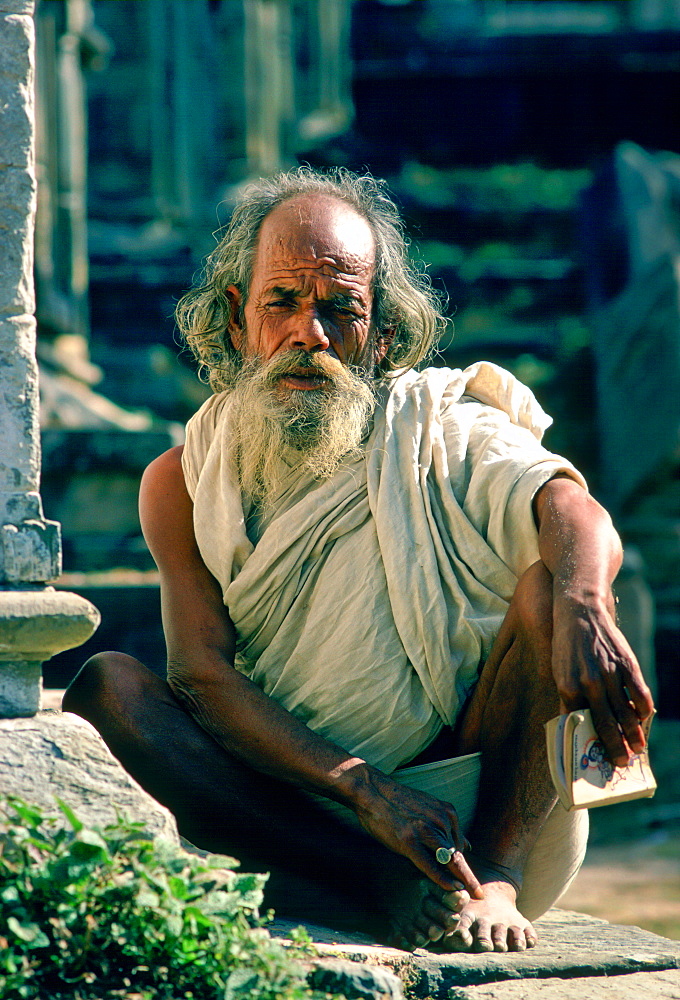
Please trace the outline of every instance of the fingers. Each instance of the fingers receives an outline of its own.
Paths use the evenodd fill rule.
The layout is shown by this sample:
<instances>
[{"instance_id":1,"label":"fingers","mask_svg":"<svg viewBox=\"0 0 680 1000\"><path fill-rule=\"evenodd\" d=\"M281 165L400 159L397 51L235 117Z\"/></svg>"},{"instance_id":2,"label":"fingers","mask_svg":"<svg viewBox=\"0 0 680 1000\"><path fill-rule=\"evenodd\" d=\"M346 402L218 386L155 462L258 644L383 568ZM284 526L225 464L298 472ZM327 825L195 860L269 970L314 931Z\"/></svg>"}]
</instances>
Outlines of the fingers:
<instances>
[{"instance_id":1,"label":"fingers","mask_svg":"<svg viewBox=\"0 0 680 1000\"><path fill-rule=\"evenodd\" d=\"M439 891L432 885L432 891L427 891L420 899L415 913L406 913L394 921L391 939L391 943L403 949L410 950L437 942L458 925L458 915L449 905L444 902L445 894L440 897L434 894ZM463 890L449 894L455 898L456 905L462 908L469 899L468 893Z\"/></svg>"},{"instance_id":2,"label":"fingers","mask_svg":"<svg viewBox=\"0 0 680 1000\"><path fill-rule=\"evenodd\" d=\"M435 851L430 848L420 846L413 854L409 855L419 869L426 875L438 886L447 892L453 891L459 888L464 888L472 898L482 899L484 895L480 882L468 864L460 851L456 850L448 864L444 866L437 862L435 858Z\"/></svg>"},{"instance_id":3,"label":"fingers","mask_svg":"<svg viewBox=\"0 0 680 1000\"><path fill-rule=\"evenodd\" d=\"M594 726L611 762L618 766L624 766L628 763L631 753L641 753L645 747L645 739L636 707L624 687L622 678L618 675L606 677L604 686L600 687L596 695L592 692L590 703ZM633 687L632 680L629 685Z\"/></svg>"},{"instance_id":4,"label":"fingers","mask_svg":"<svg viewBox=\"0 0 680 1000\"><path fill-rule=\"evenodd\" d=\"M456 851L446 867L456 880L462 883L462 888L466 889L469 894L472 898L481 899L485 895L478 879L466 861L461 851Z\"/></svg>"},{"instance_id":5,"label":"fingers","mask_svg":"<svg viewBox=\"0 0 680 1000\"><path fill-rule=\"evenodd\" d=\"M587 704L591 710L595 727L609 759L615 766L626 766L632 752L639 753L645 748L645 737L639 722L653 713L653 699L630 646L609 615L590 610L579 620L563 621L559 641L553 643L553 661L556 680L565 711L573 711Z\"/></svg>"},{"instance_id":6,"label":"fingers","mask_svg":"<svg viewBox=\"0 0 680 1000\"><path fill-rule=\"evenodd\" d=\"M470 896L468 892L462 888L445 893L442 897L442 903L450 911L457 914L470 902Z\"/></svg>"},{"instance_id":7,"label":"fingers","mask_svg":"<svg viewBox=\"0 0 680 1000\"><path fill-rule=\"evenodd\" d=\"M591 712L595 729L610 761L616 766L625 766L628 762L630 756L628 748L611 707L606 699L601 699L597 703L591 702Z\"/></svg>"},{"instance_id":8,"label":"fingers","mask_svg":"<svg viewBox=\"0 0 680 1000\"><path fill-rule=\"evenodd\" d=\"M458 925L458 915L431 895L423 899L421 912L415 920L415 924L419 932L427 938L428 942L437 942L448 932L452 931ZM469 896L465 895L469 901Z\"/></svg>"}]
</instances>

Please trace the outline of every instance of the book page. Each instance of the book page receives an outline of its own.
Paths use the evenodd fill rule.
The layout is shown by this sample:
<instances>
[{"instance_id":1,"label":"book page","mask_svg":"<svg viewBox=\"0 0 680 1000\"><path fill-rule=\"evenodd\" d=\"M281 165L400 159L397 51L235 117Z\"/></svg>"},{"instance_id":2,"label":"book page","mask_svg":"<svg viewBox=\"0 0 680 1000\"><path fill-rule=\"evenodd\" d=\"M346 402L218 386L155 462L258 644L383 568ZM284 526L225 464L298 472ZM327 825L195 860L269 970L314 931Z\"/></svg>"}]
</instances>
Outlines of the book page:
<instances>
[{"instance_id":1,"label":"book page","mask_svg":"<svg viewBox=\"0 0 680 1000\"><path fill-rule=\"evenodd\" d=\"M653 794L656 785L649 765L647 750L631 756L627 765L615 768L607 759L604 748L594 729L589 710L581 712L583 719L573 732L572 774L574 785L574 802L585 804L604 800L615 801Z\"/></svg>"}]
</instances>

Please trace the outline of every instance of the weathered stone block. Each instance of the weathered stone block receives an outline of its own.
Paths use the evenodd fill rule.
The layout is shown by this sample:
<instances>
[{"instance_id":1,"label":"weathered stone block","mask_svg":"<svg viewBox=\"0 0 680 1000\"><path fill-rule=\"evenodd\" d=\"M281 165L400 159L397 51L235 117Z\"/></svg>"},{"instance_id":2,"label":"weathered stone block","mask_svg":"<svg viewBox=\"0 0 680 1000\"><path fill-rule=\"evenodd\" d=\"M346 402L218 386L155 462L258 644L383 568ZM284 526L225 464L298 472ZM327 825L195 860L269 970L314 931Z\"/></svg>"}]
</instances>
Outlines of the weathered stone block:
<instances>
[{"instance_id":1,"label":"weathered stone block","mask_svg":"<svg viewBox=\"0 0 680 1000\"><path fill-rule=\"evenodd\" d=\"M403 1000L404 994L401 980L395 975L383 969L349 961L330 959L319 959L314 963L314 967L308 976L308 983L317 990L334 995L341 995L350 1000Z\"/></svg>"},{"instance_id":2,"label":"weathered stone block","mask_svg":"<svg viewBox=\"0 0 680 1000\"><path fill-rule=\"evenodd\" d=\"M640 974L639 983L652 983L661 970L672 970L672 974L660 981L659 990L670 989L680 968L680 943L630 926L617 925L578 913L554 908L534 924L540 938L536 948L520 953L438 954L418 948L413 954L373 943L364 935L349 934L309 925L307 929L319 955L380 966L394 972L409 985L409 995L427 1000L517 1000L544 996L543 990L554 986L554 991L544 994L548 999L592 997L596 1000L619 1000L616 992L597 992L597 987L612 981L624 984L632 980L633 974ZM285 939L295 924L278 919L271 927L272 933ZM643 987L636 995L677 999L680 995L671 992L647 993ZM570 985L579 979L587 983L592 993L572 991ZM503 993L519 980L522 984L518 993Z\"/></svg>"},{"instance_id":3,"label":"weathered stone block","mask_svg":"<svg viewBox=\"0 0 680 1000\"><path fill-rule=\"evenodd\" d=\"M27 25L22 24L23 18L0 18L0 28L3 44L0 48L0 111L0 152L7 167L24 168L31 167L33 160L33 136L32 127L33 119L32 60L25 35L30 19L26 18ZM20 33L21 49L16 48L12 35ZM19 79L18 71L23 67L25 75L23 80Z\"/></svg>"},{"instance_id":4,"label":"weathered stone block","mask_svg":"<svg viewBox=\"0 0 680 1000\"><path fill-rule=\"evenodd\" d=\"M19 524L25 521L34 519L43 520L43 509L40 494L34 490L26 492L0 495L1 509L5 510L7 523Z\"/></svg>"},{"instance_id":5,"label":"weathered stone block","mask_svg":"<svg viewBox=\"0 0 680 1000\"><path fill-rule=\"evenodd\" d=\"M31 719L0 719L0 794L18 796L40 807L46 812L65 821L56 804L56 796L70 806L87 827L102 827L115 822L119 814L141 823L152 837L162 837L176 844L179 840L175 821L171 814L142 789L111 754L99 735L90 724L70 713L43 712Z\"/></svg>"},{"instance_id":6,"label":"weathered stone block","mask_svg":"<svg viewBox=\"0 0 680 1000\"><path fill-rule=\"evenodd\" d=\"M23 14L33 16L35 5L35 0L0 0L0 15L5 14Z\"/></svg>"},{"instance_id":7,"label":"weathered stone block","mask_svg":"<svg viewBox=\"0 0 680 1000\"><path fill-rule=\"evenodd\" d=\"M32 316L17 316L10 318L0 318L0 366L2 373L0 384L0 411L3 415L3 431L0 437L0 493L11 494L37 491L40 472L39 440L37 423L38 403L37 369L34 354L35 322ZM0 521L4 519L0 510Z\"/></svg>"},{"instance_id":8,"label":"weathered stone block","mask_svg":"<svg viewBox=\"0 0 680 1000\"><path fill-rule=\"evenodd\" d=\"M43 583L57 578L61 571L61 547L60 524L55 521L42 521L32 520L18 525L6 524L0 530L0 551L2 558L0 569L0 577L10 583Z\"/></svg>"},{"instance_id":9,"label":"weathered stone block","mask_svg":"<svg viewBox=\"0 0 680 1000\"><path fill-rule=\"evenodd\" d=\"M89 602L75 594L55 590L50 587L43 590L21 590L0 592L0 717L14 718L34 715L39 707L41 676L39 665L57 652L80 645L89 638L99 623L99 612Z\"/></svg>"},{"instance_id":10,"label":"weathered stone block","mask_svg":"<svg viewBox=\"0 0 680 1000\"><path fill-rule=\"evenodd\" d=\"M535 996L537 1000L678 1000L680 996L680 971L660 971L610 977L578 977L570 980L558 979L542 979L531 984L526 981L497 983L471 987L451 988L448 995L449 1000L525 1000Z\"/></svg>"},{"instance_id":11,"label":"weathered stone block","mask_svg":"<svg viewBox=\"0 0 680 1000\"><path fill-rule=\"evenodd\" d=\"M32 315L35 305L32 269L33 253L33 222L36 195L35 182L30 169L13 166L4 167L0 172L0 216L3 221L2 254L0 258L0 315L9 316ZM3 157L12 155L10 150L4 151L0 141L0 163L6 162ZM0 116L0 129L8 127L4 114ZM0 93L0 102L5 99Z\"/></svg>"},{"instance_id":12,"label":"weathered stone block","mask_svg":"<svg viewBox=\"0 0 680 1000\"><path fill-rule=\"evenodd\" d=\"M6 80L11 81L25 88L27 102L32 108L32 78L34 55L34 25L30 10L11 10L12 4L7 0L0 2L0 33L2 37L2 46L0 46L0 75Z\"/></svg>"},{"instance_id":13,"label":"weathered stone block","mask_svg":"<svg viewBox=\"0 0 680 1000\"><path fill-rule=\"evenodd\" d=\"M12 718L29 717L35 715L40 709L42 685L42 662L38 660L31 661L23 660L12 661L0 660L0 718Z\"/></svg>"},{"instance_id":14,"label":"weathered stone block","mask_svg":"<svg viewBox=\"0 0 680 1000\"><path fill-rule=\"evenodd\" d=\"M43 590L21 590L0 592L0 658L11 660L20 658L46 660L57 651L79 645L87 639L99 622L99 612L89 602L77 595L47 587ZM23 658L16 655L20 651L24 653ZM29 653L41 654L33 657Z\"/></svg>"}]
</instances>

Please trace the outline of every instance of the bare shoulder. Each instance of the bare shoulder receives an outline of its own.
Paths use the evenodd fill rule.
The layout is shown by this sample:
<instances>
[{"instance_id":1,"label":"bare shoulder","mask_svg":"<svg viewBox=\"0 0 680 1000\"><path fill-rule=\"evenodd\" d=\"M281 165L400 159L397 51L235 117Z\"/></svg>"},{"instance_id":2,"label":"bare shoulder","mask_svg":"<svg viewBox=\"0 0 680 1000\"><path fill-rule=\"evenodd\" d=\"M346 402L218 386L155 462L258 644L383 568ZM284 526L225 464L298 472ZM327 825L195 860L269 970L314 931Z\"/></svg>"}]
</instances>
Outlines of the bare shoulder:
<instances>
[{"instance_id":1,"label":"bare shoulder","mask_svg":"<svg viewBox=\"0 0 680 1000\"><path fill-rule=\"evenodd\" d=\"M182 467L182 457L184 446L179 445L162 453L147 466L142 479L142 489L153 493L169 486L177 486L180 482L184 487L184 477Z\"/></svg>"},{"instance_id":2,"label":"bare shoulder","mask_svg":"<svg viewBox=\"0 0 680 1000\"><path fill-rule=\"evenodd\" d=\"M195 541L193 529L193 504L187 491L181 462L183 447L178 446L168 450L153 460L144 472L140 486L139 507L141 526L149 548L159 566L171 555L187 555L187 549L195 551Z\"/></svg>"},{"instance_id":3,"label":"bare shoulder","mask_svg":"<svg viewBox=\"0 0 680 1000\"><path fill-rule=\"evenodd\" d=\"M534 517L539 524L547 507L554 507L572 500L593 502L583 487L566 470L558 472L538 489L533 500Z\"/></svg>"}]
</instances>

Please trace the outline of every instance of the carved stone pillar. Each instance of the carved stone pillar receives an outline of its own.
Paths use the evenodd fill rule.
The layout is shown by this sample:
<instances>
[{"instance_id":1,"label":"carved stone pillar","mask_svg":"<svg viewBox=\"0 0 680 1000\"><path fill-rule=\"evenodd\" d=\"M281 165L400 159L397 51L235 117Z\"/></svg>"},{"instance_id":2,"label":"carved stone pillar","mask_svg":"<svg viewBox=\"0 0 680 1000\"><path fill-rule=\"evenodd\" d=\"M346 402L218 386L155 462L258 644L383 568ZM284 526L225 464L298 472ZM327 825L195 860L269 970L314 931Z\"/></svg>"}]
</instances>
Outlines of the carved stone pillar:
<instances>
[{"instance_id":1,"label":"carved stone pillar","mask_svg":"<svg viewBox=\"0 0 680 1000\"><path fill-rule=\"evenodd\" d=\"M0 717L32 716L40 707L41 663L56 653L84 642L99 624L99 614L93 605L76 595L57 591L46 584L58 576L61 568L60 524L44 519L39 491L40 459L33 275L33 237L36 189L34 163L34 37L32 0L0 0L0 428L0 678Z\"/></svg>"}]
</instances>

